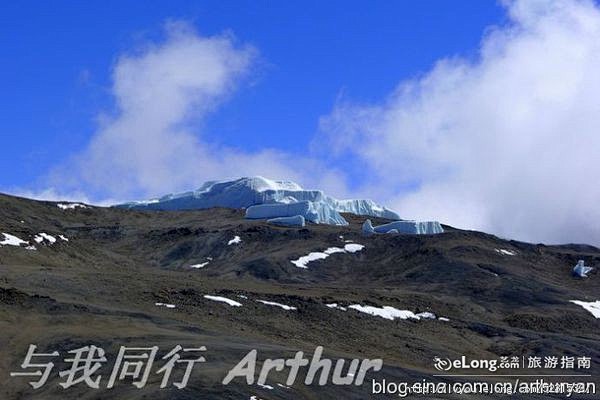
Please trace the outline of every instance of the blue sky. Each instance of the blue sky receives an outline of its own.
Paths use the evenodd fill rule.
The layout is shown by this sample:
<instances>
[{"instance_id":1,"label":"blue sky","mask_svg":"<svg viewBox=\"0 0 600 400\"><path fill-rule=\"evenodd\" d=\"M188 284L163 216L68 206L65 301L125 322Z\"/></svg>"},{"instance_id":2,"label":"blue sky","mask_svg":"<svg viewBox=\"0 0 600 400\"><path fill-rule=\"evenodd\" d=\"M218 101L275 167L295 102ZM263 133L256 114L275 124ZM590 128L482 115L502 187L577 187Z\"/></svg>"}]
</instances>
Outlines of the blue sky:
<instances>
[{"instance_id":1,"label":"blue sky","mask_svg":"<svg viewBox=\"0 0 600 400\"><path fill-rule=\"evenodd\" d=\"M596 0L419 1L205 1L2 2L0 6L0 118L2 133L0 191L31 197L51 199L81 199L101 204L196 188L206 180L255 175L295 180L306 187L322 189L337 197L369 197L398 211L404 218L427 219L531 241L600 243L600 186L592 184L600 174L600 8Z\"/></svg>"},{"instance_id":2,"label":"blue sky","mask_svg":"<svg viewBox=\"0 0 600 400\"><path fill-rule=\"evenodd\" d=\"M370 101L385 96L401 79L426 71L440 56L457 53L467 54L477 48L483 28L501 22L504 14L495 1L463 2L417 1L411 2L373 1L305 1L299 2L249 1L111 1L83 2L77 1L25 2L3 2L0 8L0 50L2 54L0 66L0 117L4 144L1 148L0 169L13 172L1 174L0 188L39 188L47 171L64 159L84 148L95 129L97 113L111 109L113 100L109 90L111 68L119 54L159 35L164 22L169 19L181 19L192 22L203 36L231 31L238 41L251 44L258 49L260 59L252 77L227 102L205 121L207 134L217 141L254 150L267 146L287 150L306 149L318 126L319 117L328 113L340 92L360 101Z\"/></svg>"}]
</instances>

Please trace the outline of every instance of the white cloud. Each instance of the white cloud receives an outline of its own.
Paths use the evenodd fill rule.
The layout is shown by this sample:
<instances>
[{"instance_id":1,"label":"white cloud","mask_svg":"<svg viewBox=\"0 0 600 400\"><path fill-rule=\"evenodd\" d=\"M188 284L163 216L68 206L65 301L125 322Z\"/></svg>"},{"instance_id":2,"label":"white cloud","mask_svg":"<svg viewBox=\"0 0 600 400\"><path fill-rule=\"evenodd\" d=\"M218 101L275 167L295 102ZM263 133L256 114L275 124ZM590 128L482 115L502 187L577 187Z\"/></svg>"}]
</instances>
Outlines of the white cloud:
<instances>
[{"instance_id":1,"label":"white cloud","mask_svg":"<svg viewBox=\"0 0 600 400\"><path fill-rule=\"evenodd\" d=\"M211 112L230 96L246 75L251 74L258 52L251 46L238 44L230 35L202 37L187 23L173 22L166 25L164 41L149 43L117 58L112 73L113 82L110 93L115 97L116 109L113 116L102 116L100 126L91 139L86 149L58 167L51 173L48 182L50 186L59 188L62 193L81 192L96 200L106 198L132 199L199 187L204 181L246 175L263 175L271 177L296 179L307 184L318 184L322 174L306 174L307 169L314 171L321 168L313 159L290 163L291 155L272 149L251 153L242 150L245 139L242 132L239 148L216 146L215 132L203 132L202 123Z\"/></svg>"},{"instance_id":2,"label":"white cloud","mask_svg":"<svg viewBox=\"0 0 600 400\"><path fill-rule=\"evenodd\" d=\"M321 123L323 133L340 152L362 161L372 177L368 185L395 202L396 208L406 217L433 218L462 227L486 230L502 235L535 241L600 243L600 185L600 52L600 10L592 1L518 1L505 3L510 20L506 26L490 28L482 39L479 56L475 60L456 57L442 59L428 72L417 78L402 82L386 100L379 104L361 105L342 100Z\"/></svg>"},{"instance_id":3,"label":"white cloud","mask_svg":"<svg viewBox=\"0 0 600 400\"><path fill-rule=\"evenodd\" d=\"M90 204L91 202L90 198L84 193L79 191L71 192L64 192L52 187L37 191L19 188L11 188L10 193L15 196L38 200L53 201L58 201L81 202ZM97 204L101 206L105 204Z\"/></svg>"}]
</instances>

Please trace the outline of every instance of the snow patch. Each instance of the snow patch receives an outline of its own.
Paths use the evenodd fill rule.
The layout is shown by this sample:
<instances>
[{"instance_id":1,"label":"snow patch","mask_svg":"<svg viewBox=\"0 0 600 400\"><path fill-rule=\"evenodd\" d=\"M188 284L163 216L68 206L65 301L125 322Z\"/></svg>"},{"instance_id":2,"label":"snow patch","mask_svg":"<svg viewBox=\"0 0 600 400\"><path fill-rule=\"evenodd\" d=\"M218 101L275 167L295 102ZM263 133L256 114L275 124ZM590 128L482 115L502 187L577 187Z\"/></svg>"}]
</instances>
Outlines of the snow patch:
<instances>
[{"instance_id":1,"label":"snow patch","mask_svg":"<svg viewBox=\"0 0 600 400\"><path fill-rule=\"evenodd\" d=\"M421 319L436 319L436 315L434 313L430 312L420 312L422 313L418 313L415 315Z\"/></svg>"},{"instance_id":2,"label":"snow patch","mask_svg":"<svg viewBox=\"0 0 600 400\"><path fill-rule=\"evenodd\" d=\"M514 251L509 250L505 249L495 249L496 252L502 255L513 256L515 256L517 253Z\"/></svg>"},{"instance_id":3,"label":"snow patch","mask_svg":"<svg viewBox=\"0 0 600 400\"><path fill-rule=\"evenodd\" d=\"M229 245L238 244L242 242L241 237L236 235L233 239L229 240L227 244Z\"/></svg>"},{"instance_id":4,"label":"snow patch","mask_svg":"<svg viewBox=\"0 0 600 400\"><path fill-rule=\"evenodd\" d=\"M589 302L574 300L569 301L582 307L591 313L595 318L600 319L600 300L598 301L593 302Z\"/></svg>"},{"instance_id":5,"label":"snow patch","mask_svg":"<svg viewBox=\"0 0 600 400\"><path fill-rule=\"evenodd\" d=\"M327 258L329 254L322 252L312 252L307 255L301 257L296 260L291 260L291 263L295 265L299 268L308 268L307 264L313 261L319 260Z\"/></svg>"},{"instance_id":6,"label":"snow patch","mask_svg":"<svg viewBox=\"0 0 600 400\"><path fill-rule=\"evenodd\" d=\"M329 255L337 253L344 253L345 251L345 249L336 247L330 247L323 252L328 255Z\"/></svg>"},{"instance_id":7,"label":"snow patch","mask_svg":"<svg viewBox=\"0 0 600 400\"><path fill-rule=\"evenodd\" d=\"M290 262L299 268L308 268L308 264L313 261L325 259L326 258L333 254L340 253L355 253L362 250L365 246L359 244L352 243L344 245L344 248L335 247L331 247L327 249L322 252L312 252L305 256L300 257L296 260L291 260Z\"/></svg>"},{"instance_id":8,"label":"snow patch","mask_svg":"<svg viewBox=\"0 0 600 400\"><path fill-rule=\"evenodd\" d=\"M220 302L223 302L231 306L238 307L242 306L242 304L238 302L231 299L219 296L205 295L203 297L209 300Z\"/></svg>"},{"instance_id":9,"label":"snow patch","mask_svg":"<svg viewBox=\"0 0 600 400\"><path fill-rule=\"evenodd\" d=\"M400 319L404 320L408 319L425 320L433 320L437 319L441 321L450 321L446 318L442 317L438 318L434 313L428 311L417 313L415 313L409 310L400 310L390 306L377 307L371 306L366 306L355 304L347 307L347 308L356 310L356 311L383 318L390 320ZM344 311L347 309L343 307L339 307L336 303L327 304L327 307L340 309Z\"/></svg>"},{"instance_id":10,"label":"snow patch","mask_svg":"<svg viewBox=\"0 0 600 400\"><path fill-rule=\"evenodd\" d=\"M207 261L202 263L190 265L190 268L197 269L203 268L204 267L209 264L209 261Z\"/></svg>"},{"instance_id":11,"label":"snow patch","mask_svg":"<svg viewBox=\"0 0 600 400\"><path fill-rule=\"evenodd\" d=\"M359 312L366 313L375 316L381 317L389 320L393 320L397 318L402 319L419 319L421 318L411 311L405 310L399 310L393 307L389 306L384 306L380 308L371 306L363 306L358 304L354 304L349 306L348 308L353 309Z\"/></svg>"},{"instance_id":12,"label":"snow patch","mask_svg":"<svg viewBox=\"0 0 600 400\"><path fill-rule=\"evenodd\" d=\"M268 301L262 300L258 300L256 301L266 305L267 305L279 307L285 310L297 310L297 307L290 306L275 302Z\"/></svg>"},{"instance_id":13,"label":"snow patch","mask_svg":"<svg viewBox=\"0 0 600 400\"><path fill-rule=\"evenodd\" d=\"M330 303L325 305L329 308L336 309L338 309L342 311L347 311L347 308L341 306L337 304L339 303Z\"/></svg>"},{"instance_id":14,"label":"snow patch","mask_svg":"<svg viewBox=\"0 0 600 400\"><path fill-rule=\"evenodd\" d=\"M362 250L365 246L364 245L351 243L352 244L346 244L344 247L345 252L351 253L355 253Z\"/></svg>"},{"instance_id":15,"label":"snow patch","mask_svg":"<svg viewBox=\"0 0 600 400\"><path fill-rule=\"evenodd\" d=\"M444 322L449 322L450 320L448 318L444 317L439 317L438 320Z\"/></svg>"},{"instance_id":16,"label":"snow patch","mask_svg":"<svg viewBox=\"0 0 600 400\"><path fill-rule=\"evenodd\" d=\"M30 243L28 242L23 240L13 235L5 233L1 233L4 237L4 239L0 241L0 245L20 246L23 244L27 245Z\"/></svg>"},{"instance_id":17,"label":"snow patch","mask_svg":"<svg viewBox=\"0 0 600 400\"><path fill-rule=\"evenodd\" d=\"M274 387L269 385L257 383L257 386L261 387L261 388L269 390L273 390L274 388Z\"/></svg>"},{"instance_id":18,"label":"snow patch","mask_svg":"<svg viewBox=\"0 0 600 400\"><path fill-rule=\"evenodd\" d=\"M58 235L61 240L68 242L69 240L68 238L61 234L62 235Z\"/></svg>"},{"instance_id":19,"label":"snow patch","mask_svg":"<svg viewBox=\"0 0 600 400\"><path fill-rule=\"evenodd\" d=\"M88 207L82 204L78 203L61 203L57 204L57 207L63 210L72 210L78 208L88 208Z\"/></svg>"},{"instance_id":20,"label":"snow patch","mask_svg":"<svg viewBox=\"0 0 600 400\"><path fill-rule=\"evenodd\" d=\"M56 238L55 237L43 232L40 233L34 237L34 241L38 243L43 243L41 242L47 241L51 244L52 244L56 242Z\"/></svg>"},{"instance_id":21,"label":"snow patch","mask_svg":"<svg viewBox=\"0 0 600 400\"><path fill-rule=\"evenodd\" d=\"M158 303L155 303L155 306L163 307L171 309L174 309L176 306L173 304L164 303L160 302L156 302Z\"/></svg>"}]
</instances>

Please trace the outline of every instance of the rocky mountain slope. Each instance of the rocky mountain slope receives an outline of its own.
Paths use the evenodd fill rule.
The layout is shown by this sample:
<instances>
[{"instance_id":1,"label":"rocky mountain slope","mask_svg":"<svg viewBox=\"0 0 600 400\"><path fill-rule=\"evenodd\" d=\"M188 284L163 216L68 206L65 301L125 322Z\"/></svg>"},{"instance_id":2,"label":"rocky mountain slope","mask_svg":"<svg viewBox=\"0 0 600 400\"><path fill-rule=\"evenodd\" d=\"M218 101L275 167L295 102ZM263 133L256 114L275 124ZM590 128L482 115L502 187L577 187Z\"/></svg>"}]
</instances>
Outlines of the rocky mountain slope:
<instances>
[{"instance_id":1,"label":"rocky mountain slope","mask_svg":"<svg viewBox=\"0 0 600 400\"><path fill-rule=\"evenodd\" d=\"M600 266L600 249L584 245L549 246L504 240L491 235L444 227L445 233L437 235L361 235L361 226L366 218L344 213L348 226L310 224L303 228L286 228L244 218L243 210L220 208L192 211L145 211L60 204L0 195L0 231L29 243L0 245L0 398L163 399L297 399L368 398L371 378L410 382L433 378L433 358L567 355L592 357L591 378L597 384L600 371L600 319L570 300L600 301L600 277L596 268L584 279L573 277L571 269L581 258L590 266ZM111 389L105 388L113 363L102 370L100 389L94 390L83 384L66 389L57 385L61 380L54 372L46 385L34 391L27 383L31 377L10 377L8 372L19 371L29 344L38 344L38 352L66 351L91 344L104 348L108 358L114 359L121 345L140 347L159 346L161 356L178 344L187 347L206 346L206 362L195 368L186 389L160 388L160 377L153 373L143 390L121 381ZM220 383L225 375L250 349L258 349L260 359L290 357L299 349L310 355L320 345L331 358L383 358L384 370L370 374L364 386L306 385L299 381L288 387L284 371L269 374L268 387L247 384L240 378L225 386ZM436 318L387 319L362 312L349 306L391 307L417 314L434 313ZM313 252L327 256L310 256L302 269L294 262ZM232 299L242 305L237 307L204 296ZM451 381L462 378L436 377L434 381ZM347 244L365 246L345 252ZM375 224L386 223L384 219L372 218ZM67 364L55 362L58 370Z\"/></svg>"}]
</instances>

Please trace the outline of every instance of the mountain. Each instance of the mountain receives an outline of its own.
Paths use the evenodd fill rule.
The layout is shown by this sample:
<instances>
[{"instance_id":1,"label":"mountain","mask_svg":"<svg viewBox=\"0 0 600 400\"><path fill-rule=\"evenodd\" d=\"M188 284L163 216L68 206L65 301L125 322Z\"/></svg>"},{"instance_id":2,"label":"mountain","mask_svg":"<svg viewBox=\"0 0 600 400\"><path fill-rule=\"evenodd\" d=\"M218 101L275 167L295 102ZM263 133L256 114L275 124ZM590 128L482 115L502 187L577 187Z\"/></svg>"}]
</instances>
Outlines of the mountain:
<instances>
[{"instance_id":1,"label":"mountain","mask_svg":"<svg viewBox=\"0 0 600 400\"><path fill-rule=\"evenodd\" d=\"M304 190L299 184L289 181L282 181L272 180L262 177L245 177L239 179L227 181L208 181L195 191L166 195L160 198L117 205L117 207L141 210L180 210L203 209L215 207L223 207L240 209L260 205L272 205L264 208L258 207L253 209L252 218L289 217L301 214L309 222L339 225L349 224L340 213L347 213L384 218L398 221L401 217L395 212L370 200L339 200L325 194L320 190ZM296 204L290 211L289 204ZM290 216L291 211L297 213Z\"/></svg>"},{"instance_id":2,"label":"mountain","mask_svg":"<svg viewBox=\"0 0 600 400\"><path fill-rule=\"evenodd\" d=\"M584 245L545 246L502 239L485 233L459 230L444 225L444 233L435 235L387 234L362 235L361 226L367 218L343 213L348 225L309 224L302 228L274 226L262 220L247 219L241 209L220 208L186 211L150 211L35 201L0 194L0 399L55 399L71 398L182 399L333 399L398 398L371 395L370 379L392 382L471 382L469 378L435 377L434 358L497 360L501 357L590 356L591 368L575 372L592 376L576 379L600 384L600 321L594 314L600 288L600 249ZM326 355L334 359L382 358L385 366L380 372L368 374L364 385L304 385L304 368L293 385L286 384L287 371L270 373L266 388L238 378L225 387L221 379L250 351L256 348L259 360L292 357L299 350L310 356L317 346L324 346ZM119 381L110 391L105 387L120 346L143 348L157 345L160 349L156 367L162 366L161 358L177 344L187 348L206 346L206 362L195 366L187 389L160 388L161 378L153 369L146 387L138 390L128 381ZM62 360L71 356L68 351L92 344L104 348L109 362L101 368L100 389L90 389L84 383L69 389L60 388L58 372L71 367ZM29 344L37 344L41 353L61 352L47 384L35 391L26 383L38 377L10 377L9 372L20 372ZM581 260L594 269L584 278L576 277L571 270ZM532 374L532 370L514 369L483 374ZM474 395L439 395L434 398L470 399ZM565 396L530 395L526 399L557 399ZM393 221L370 216L376 227ZM482 377L478 381L499 382L504 378ZM32 362L46 364L49 358L39 357ZM505 395L489 395L485 399L505 399Z\"/></svg>"}]
</instances>

